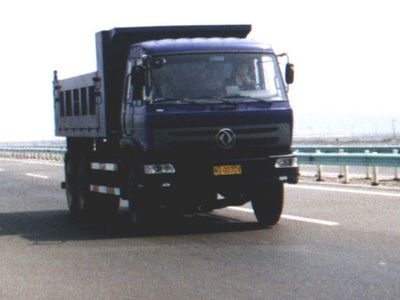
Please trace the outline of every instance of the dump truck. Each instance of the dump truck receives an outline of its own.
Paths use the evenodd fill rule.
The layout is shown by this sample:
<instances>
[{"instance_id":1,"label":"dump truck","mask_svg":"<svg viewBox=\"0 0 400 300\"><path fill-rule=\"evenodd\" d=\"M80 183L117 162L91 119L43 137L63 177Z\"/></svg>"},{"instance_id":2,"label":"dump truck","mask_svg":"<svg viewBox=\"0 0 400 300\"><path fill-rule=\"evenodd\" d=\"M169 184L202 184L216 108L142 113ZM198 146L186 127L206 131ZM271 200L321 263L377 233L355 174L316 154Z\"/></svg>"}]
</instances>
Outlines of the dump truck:
<instances>
[{"instance_id":1,"label":"dump truck","mask_svg":"<svg viewBox=\"0 0 400 300\"><path fill-rule=\"evenodd\" d=\"M56 136L66 137L65 180L62 185L65 190L70 215L81 218L114 216L117 212L121 201L129 201L129 216L133 223L156 222L159 217L171 214L207 212L229 206L238 206L251 202L257 221L266 227L279 222L284 202L284 183L298 183L297 159L291 150L293 130L293 113L287 96L288 88L294 77L293 67L286 54L275 54L270 45L247 38L252 25L202 25L198 26L171 26L116 28L96 33L97 71L71 78L59 79L55 70L53 82Z\"/></svg>"}]
</instances>

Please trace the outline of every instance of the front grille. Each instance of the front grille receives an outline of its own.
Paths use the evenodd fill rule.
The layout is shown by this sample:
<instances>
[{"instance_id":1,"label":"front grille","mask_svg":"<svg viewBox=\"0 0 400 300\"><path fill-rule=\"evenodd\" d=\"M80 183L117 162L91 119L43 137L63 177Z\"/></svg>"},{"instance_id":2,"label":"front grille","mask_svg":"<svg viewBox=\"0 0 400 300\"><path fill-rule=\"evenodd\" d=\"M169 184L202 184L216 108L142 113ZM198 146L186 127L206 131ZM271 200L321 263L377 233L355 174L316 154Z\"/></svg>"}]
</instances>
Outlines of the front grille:
<instances>
[{"instance_id":1,"label":"front grille","mask_svg":"<svg viewBox=\"0 0 400 300\"><path fill-rule=\"evenodd\" d=\"M266 124L256 125L212 127L190 128L164 128L154 130L154 148L161 149L165 148L170 149L195 148L198 150L212 150L219 149L216 139L217 133L224 128L230 128L235 133L236 141L233 149L247 149L261 147L284 147L290 144L291 136L289 124Z\"/></svg>"}]
</instances>

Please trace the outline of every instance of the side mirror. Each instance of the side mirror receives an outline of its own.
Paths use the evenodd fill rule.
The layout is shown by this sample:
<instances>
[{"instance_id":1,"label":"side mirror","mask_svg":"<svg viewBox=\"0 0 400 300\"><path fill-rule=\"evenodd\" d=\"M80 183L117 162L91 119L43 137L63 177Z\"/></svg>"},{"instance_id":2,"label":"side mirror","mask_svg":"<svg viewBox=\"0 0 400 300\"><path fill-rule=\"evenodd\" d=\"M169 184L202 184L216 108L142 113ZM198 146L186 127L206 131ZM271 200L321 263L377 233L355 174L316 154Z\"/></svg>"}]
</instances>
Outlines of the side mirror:
<instances>
[{"instance_id":1,"label":"side mirror","mask_svg":"<svg viewBox=\"0 0 400 300\"><path fill-rule=\"evenodd\" d=\"M141 66L134 66L131 71L131 83L133 90L133 99L143 99L143 87L145 84L145 71L143 67Z\"/></svg>"},{"instance_id":2,"label":"side mirror","mask_svg":"<svg viewBox=\"0 0 400 300\"><path fill-rule=\"evenodd\" d=\"M292 84L294 81L294 65L291 63L287 63L285 69L285 80L287 84Z\"/></svg>"}]
</instances>

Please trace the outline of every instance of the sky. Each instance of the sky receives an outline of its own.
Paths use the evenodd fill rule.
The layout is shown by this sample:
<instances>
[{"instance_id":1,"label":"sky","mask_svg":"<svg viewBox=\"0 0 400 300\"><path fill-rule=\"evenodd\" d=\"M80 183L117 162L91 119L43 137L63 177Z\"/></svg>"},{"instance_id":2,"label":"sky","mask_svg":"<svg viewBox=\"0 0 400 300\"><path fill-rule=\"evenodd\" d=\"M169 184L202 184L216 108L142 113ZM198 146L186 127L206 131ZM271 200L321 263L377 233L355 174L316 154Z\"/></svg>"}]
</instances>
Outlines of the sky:
<instances>
[{"instance_id":1,"label":"sky","mask_svg":"<svg viewBox=\"0 0 400 300\"><path fill-rule=\"evenodd\" d=\"M360 1L342 0L328 1L306 0L252 1L179 1L175 0L131 1L118 0L108 1L41 1L15 0L0 2L0 35L2 40L0 50L0 141L22 141L50 139L54 138L54 125L52 87L53 70L58 70L60 79L96 71L95 32L117 27L175 25L224 24L252 24L253 30L250 37L271 44L277 53L286 51L295 67L295 82L290 87L289 95L295 116L295 135L306 135L355 133L359 130L372 133L389 132L400 134L400 90L398 86L400 63L400 50L398 6L395 0Z\"/></svg>"}]
</instances>

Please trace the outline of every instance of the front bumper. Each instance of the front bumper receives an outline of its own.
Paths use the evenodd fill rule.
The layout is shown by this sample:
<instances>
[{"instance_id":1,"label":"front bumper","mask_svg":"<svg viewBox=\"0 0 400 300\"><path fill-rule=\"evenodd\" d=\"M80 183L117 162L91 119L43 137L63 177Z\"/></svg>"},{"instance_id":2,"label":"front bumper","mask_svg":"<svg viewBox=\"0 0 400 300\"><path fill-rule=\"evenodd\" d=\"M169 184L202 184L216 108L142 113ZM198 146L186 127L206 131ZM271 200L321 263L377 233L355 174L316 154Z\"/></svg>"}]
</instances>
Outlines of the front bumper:
<instances>
[{"instance_id":1,"label":"front bumper","mask_svg":"<svg viewBox=\"0 0 400 300\"><path fill-rule=\"evenodd\" d=\"M215 192L231 191L238 192L245 192L257 186L277 182L298 183L298 167L296 164L280 167L276 167L276 161L280 158L290 158L294 155L285 155L283 156L273 156L265 158L231 160L221 161L202 161L200 160L167 162L173 164L176 171L172 174L154 174L144 175L141 184L141 188L152 190L190 190L194 192L206 189ZM215 168L220 166L240 166L240 174L222 175L215 173Z\"/></svg>"}]
</instances>

